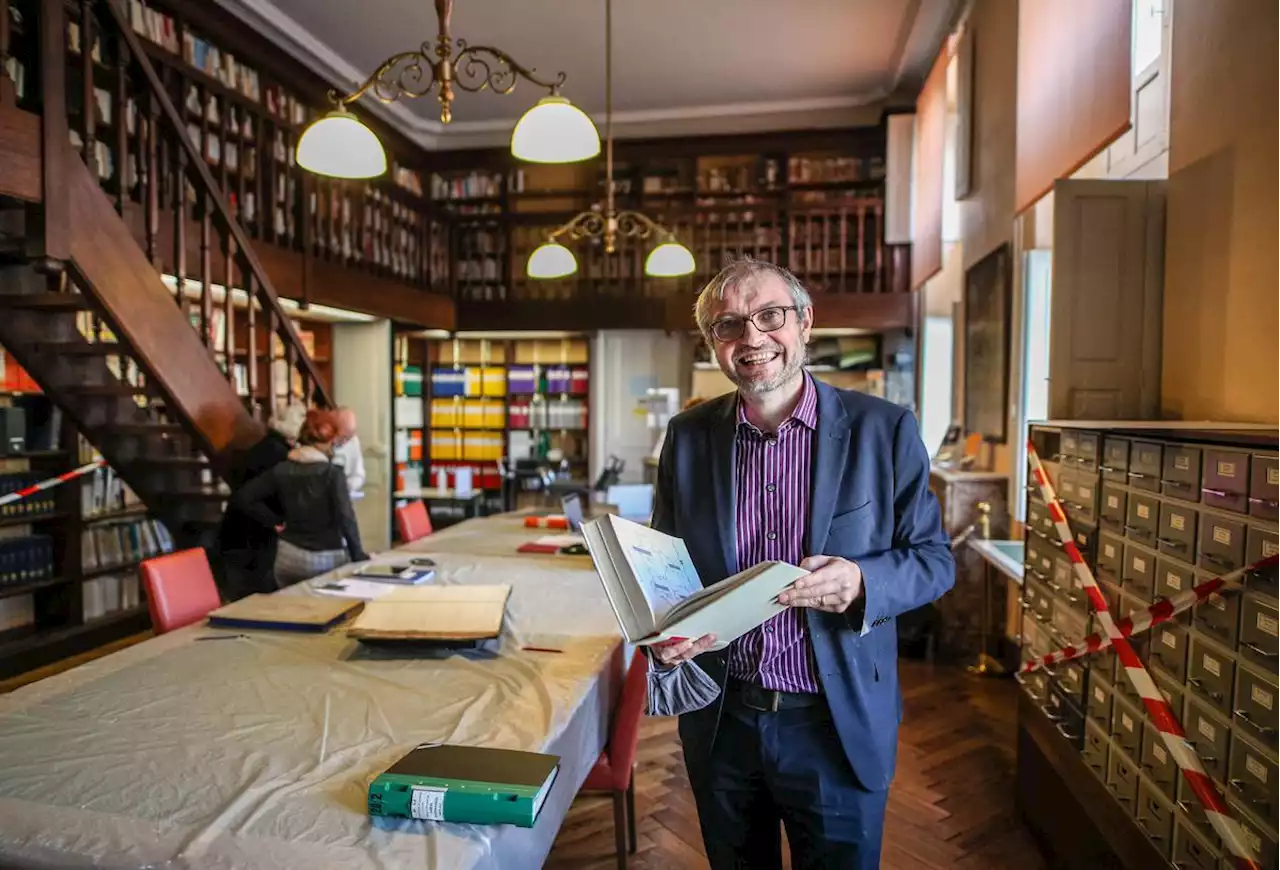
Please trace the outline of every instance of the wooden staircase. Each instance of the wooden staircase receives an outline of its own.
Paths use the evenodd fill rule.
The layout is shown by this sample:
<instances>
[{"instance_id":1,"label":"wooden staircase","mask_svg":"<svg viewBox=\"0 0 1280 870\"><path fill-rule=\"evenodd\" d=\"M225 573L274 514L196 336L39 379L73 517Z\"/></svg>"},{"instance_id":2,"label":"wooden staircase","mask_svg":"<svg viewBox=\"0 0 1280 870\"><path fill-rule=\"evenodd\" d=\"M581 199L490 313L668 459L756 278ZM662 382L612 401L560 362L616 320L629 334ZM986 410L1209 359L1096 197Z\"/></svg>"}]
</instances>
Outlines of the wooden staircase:
<instances>
[{"instance_id":1,"label":"wooden staircase","mask_svg":"<svg viewBox=\"0 0 1280 870\"><path fill-rule=\"evenodd\" d=\"M283 401L330 405L327 390L220 188L190 137L178 111L120 9L108 0L83 1L80 60L90 65L90 30L116 46L137 94L144 159L131 188L121 170L104 188L93 169L94 124L85 121L78 148L72 145L67 110L66 8L61 0L42 0L39 6L41 113L38 119L16 107L11 82L0 77L0 144L19 148L39 130L37 165L0 164L0 342L170 531L179 546L205 541L221 515L240 457L263 439L268 417ZM302 394L277 395L270 362L256 359L262 331L278 339L290 370L301 376ZM209 347L216 305L230 337L238 320L248 329L246 347ZM121 214L141 202L143 245ZM0 55L8 54L8 3L0 5ZM247 359L248 396L232 375L235 359ZM187 308L197 301L200 321L193 330ZM272 383L264 396L259 383L263 369ZM194 280L199 291L193 301L184 290ZM231 289L216 298L215 282Z\"/></svg>"}]
</instances>

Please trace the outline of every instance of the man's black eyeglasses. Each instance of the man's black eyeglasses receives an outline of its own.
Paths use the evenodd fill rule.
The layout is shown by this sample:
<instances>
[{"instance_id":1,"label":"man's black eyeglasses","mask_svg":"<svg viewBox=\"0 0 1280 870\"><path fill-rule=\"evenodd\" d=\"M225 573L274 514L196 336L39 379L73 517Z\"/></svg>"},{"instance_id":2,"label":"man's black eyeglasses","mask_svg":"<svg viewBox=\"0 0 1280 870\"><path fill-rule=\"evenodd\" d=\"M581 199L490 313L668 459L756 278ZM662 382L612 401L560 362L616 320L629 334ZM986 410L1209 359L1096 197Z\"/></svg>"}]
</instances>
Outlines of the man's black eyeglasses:
<instances>
[{"instance_id":1,"label":"man's black eyeglasses","mask_svg":"<svg viewBox=\"0 0 1280 870\"><path fill-rule=\"evenodd\" d=\"M787 320L787 312L798 310L796 306L776 306L761 309L744 318L740 316L727 316L714 321L710 326L710 335L718 342L730 342L741 338L745 332L746 321L750 320L757 330L762 333L773 332L783 327Z\"/></svg>"}]
</instances>

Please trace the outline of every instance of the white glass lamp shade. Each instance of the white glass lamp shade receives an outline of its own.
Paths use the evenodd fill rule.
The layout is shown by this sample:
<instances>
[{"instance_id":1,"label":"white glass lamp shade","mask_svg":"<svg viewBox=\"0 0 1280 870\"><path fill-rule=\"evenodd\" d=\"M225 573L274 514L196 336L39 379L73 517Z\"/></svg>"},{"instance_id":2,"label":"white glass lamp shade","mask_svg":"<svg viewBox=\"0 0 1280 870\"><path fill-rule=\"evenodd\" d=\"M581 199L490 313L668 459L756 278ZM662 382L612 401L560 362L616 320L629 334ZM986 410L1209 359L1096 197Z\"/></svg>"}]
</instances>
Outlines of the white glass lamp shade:
<instances>
[{"instance_id":1,"label":"white glass lamp shade","mask_svg":"<svg viewBox=\"0 0 1280 870\"><path fill-rule=\"evenodd\" d=\"M572 252L567 248L555 242L549 242L541 245L532 252L527 263L526 272L528 277L536 279L553 279L565 277L573 274L577 271L578 265Z\"/></svg>"},{"instance_id":2,"label":"white glass lamp shade","mask_svg":"<svg viewBox=\"0 0 1280 870\"><path fill-rule=\"evenodd\" d=\"M353 179L374 177L384 174L387 169L386 153L376 135L354 115L344 110L335 110L316 120L303 131L296 146L296 161L302 168L317 174L333 177Z\"/></svg>"},{"instance_id":3,"label":"white glass lamp shade","mask_svg":"<svg viewBox=\"0 0 1280 870\"><path fill-rule=\"evenodd\" d=\"M674 241L668 241L657 246L649 254L645 262L645 274L652 277L678 277L691 274L695 271L695 262L692 253L683 245Z\"/></svg>"},{"instance_id":4,"label":"white glass lamp shade","mask_svg":"<svg viewBox=\"0 0 1280 870\"><path fill-rule=\"evenodd\" d=\"M594 124L584 112L565 98L558 96L548 96L543 98L520 118L512 132L511 151L515 158L529 162L549 164L578 162L597 156L600 152L600 137Z\"/></svg>"}]
</instances>

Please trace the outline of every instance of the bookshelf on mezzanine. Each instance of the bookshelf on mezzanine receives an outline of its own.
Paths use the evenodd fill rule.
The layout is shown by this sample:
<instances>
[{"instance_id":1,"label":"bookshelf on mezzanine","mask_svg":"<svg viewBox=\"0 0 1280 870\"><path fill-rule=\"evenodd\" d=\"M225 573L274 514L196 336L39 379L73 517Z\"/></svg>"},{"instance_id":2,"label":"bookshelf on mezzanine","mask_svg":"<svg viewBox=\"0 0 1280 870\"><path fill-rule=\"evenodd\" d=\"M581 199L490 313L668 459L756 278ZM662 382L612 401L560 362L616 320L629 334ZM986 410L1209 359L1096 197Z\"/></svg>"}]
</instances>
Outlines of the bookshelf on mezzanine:
<instances>
[{"instance_id":1,"label":"bookshelf on mezzanine","mask_svg":"<svg viewBox=\"0 0 1280 870\"><path fill-rule=\"evenodd\" d=\"M142 560L172 549L172 538L110 467L102 467L59 486L0 507L0 679L26 672L48 663L144 630L151 624L136 570ZM21 368L0 349L0 426L5 436L0 443L0 490L6 493L101 458Z\"/></svg>"},{"instance_id":2,"label":"bookshelf on mezzanine","mask_svg":"<svg viewBox=\"0 0 1280 870\"><path fill-rule=\"evenodd\" d=\"M607 257L597 239L570 243L579 261L578 274L562 280L536 281L524 277L525 261L551 230L580 212L603 204L606 181L603 159L566 166L524 165L494 151L446 157L452 167L431 173L430 188L435 205L454 219L455 293L459 303L574 299L586 296L662 297L699 288L730 258L749 255L785 264L816 292L865 293L898 291L903 275L894 275L895 256L884 246L883 217L885 165L883 126L847 131L617 143L613 183L619 209L636 209L666 225L695 254L696 274L682 279L649 279L643 275L644 257L652 243L619 238L618 253Z\"/></svg>"},{"instance_id":3,"label":"bookshelf on mezzanine","mask_svg":"<svg viewBox=\"0 0 1280 870\"><path fill-rule=\"evenodd\" d=\"M424 190L420 151L388 139L390 166L386 176L366 183L333 180L307 174L294 164L294 148L300 127L325 109L326 83L278 53L261 51L262 41L226 12L183 0L124 0L124 15L234 213L252 240L306 255L314 262L333 263L421 287L438 289L447 283L446 227L433 216ZM129 55L98 2L66 4L67 108L71 139L144 243L149 177L158 181L160 212L172 209L179 149L150 118L160 110L137 66L120 60ZM37 82L40 0L10 0L11 67L21 108L39 110L40 96ZM198 196L186 189L187 219L198 222ZM259 53L253 58L240 54L241 46ZM160 256L167 260L173 246L165 244ZM169 271L182 270L170 261Z\"/></svg>"},{"instance_id":4,"label":"bookshelf on mezzanine","mask_svg":"<svg viewBox=\"0 0 1280 870\"><path fill-rule=\"evenodd\" d=\"M486 510L501 510L503 502L499 461L536 460L583 482L589 472L589 341L583 336L496 338L428 338L406 334L397 338L397 382L407 385L395 400L397 491L404 492L406 476L416 475L423 487L434 488L440 479L449 490L456 485L458 468L471 468L473 486L484 490ZM414 379L420 379L420 396L412 396Z\"/></svg>"}]
</instances>

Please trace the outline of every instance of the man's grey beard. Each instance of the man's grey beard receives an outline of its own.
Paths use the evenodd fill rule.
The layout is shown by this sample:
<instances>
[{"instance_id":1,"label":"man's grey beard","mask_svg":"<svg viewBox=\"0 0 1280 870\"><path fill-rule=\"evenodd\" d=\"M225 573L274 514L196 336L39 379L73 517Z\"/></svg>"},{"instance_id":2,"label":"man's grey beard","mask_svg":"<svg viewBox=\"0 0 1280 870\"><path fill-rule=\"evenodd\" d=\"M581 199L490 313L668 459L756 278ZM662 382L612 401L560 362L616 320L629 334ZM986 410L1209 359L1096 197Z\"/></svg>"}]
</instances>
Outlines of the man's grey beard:
<instances>
[{"instance_id":1,"label":"man's grey beard","mask_svg":"<svg viewBox=\"0 0 1280 870\"><path fill-rule=\"evenodd\" d=\"M795 377L804 365L804 352L793 355L784 350L783 353L787 353L787 362L783 369L774 377L763 381L756 380L740 379L737 372L736 367L732 367L728 375L729 379L742 391L757 395L765 394L778 389Z\"/></svg>"}]
</instances>

